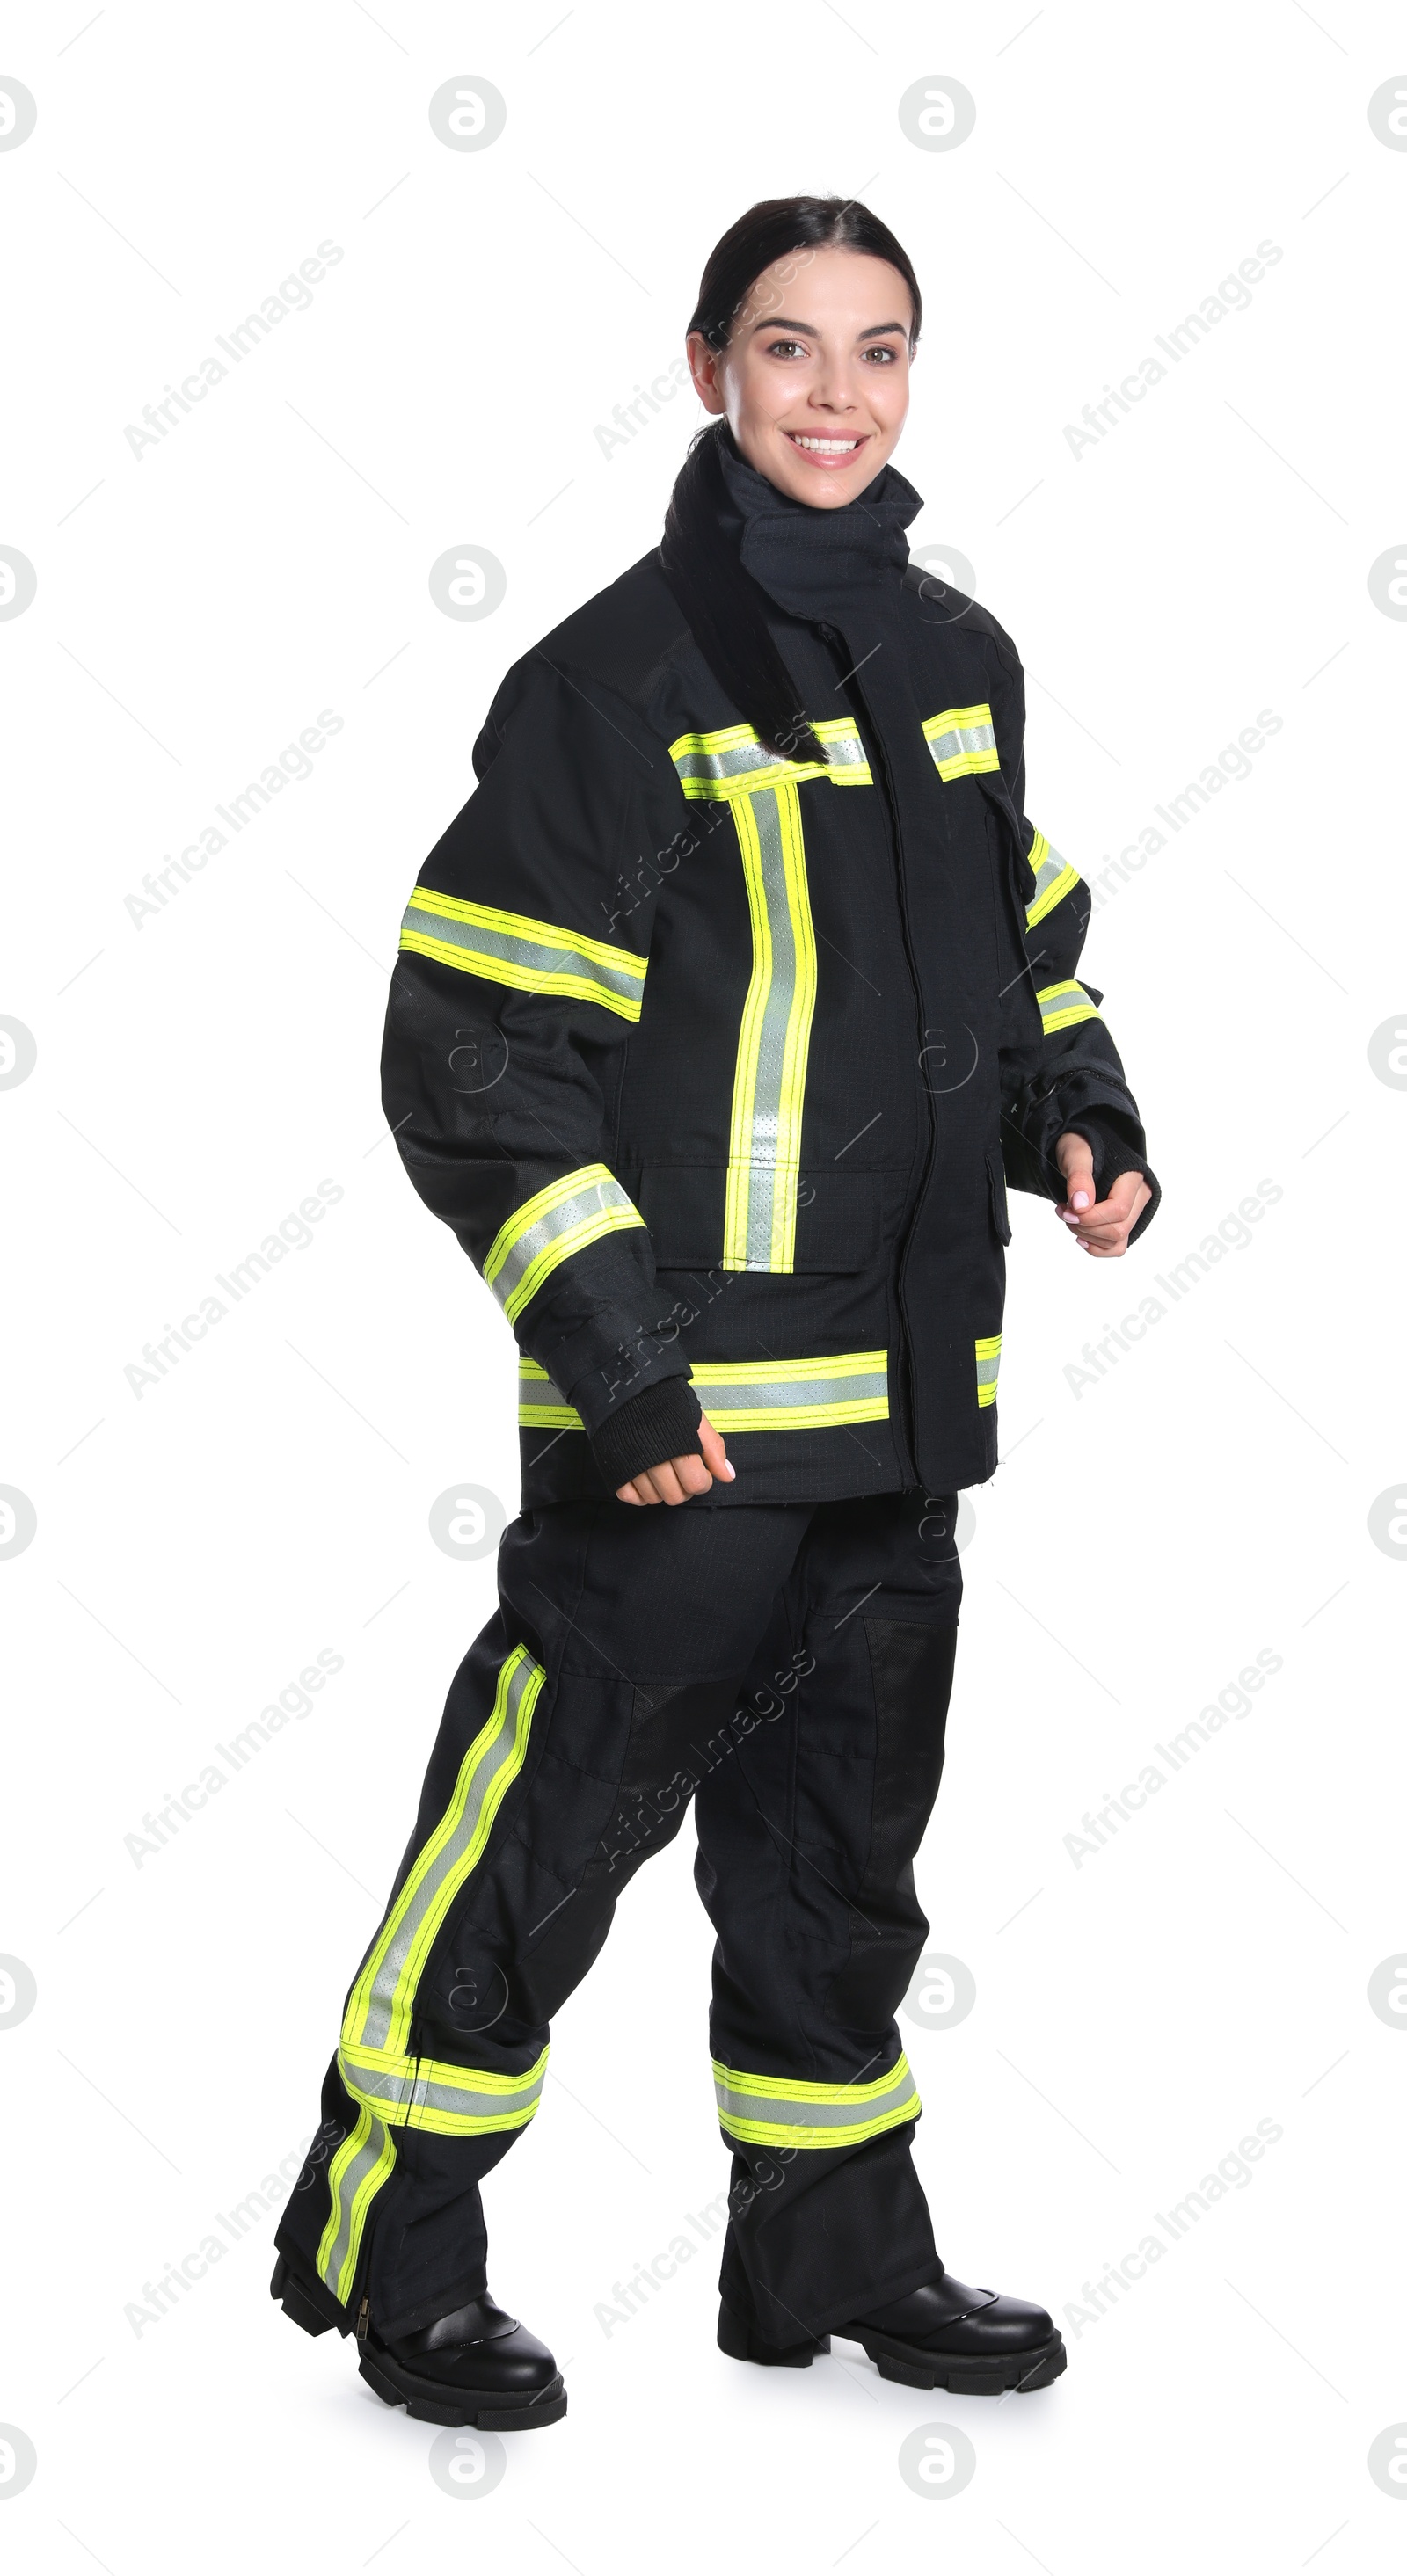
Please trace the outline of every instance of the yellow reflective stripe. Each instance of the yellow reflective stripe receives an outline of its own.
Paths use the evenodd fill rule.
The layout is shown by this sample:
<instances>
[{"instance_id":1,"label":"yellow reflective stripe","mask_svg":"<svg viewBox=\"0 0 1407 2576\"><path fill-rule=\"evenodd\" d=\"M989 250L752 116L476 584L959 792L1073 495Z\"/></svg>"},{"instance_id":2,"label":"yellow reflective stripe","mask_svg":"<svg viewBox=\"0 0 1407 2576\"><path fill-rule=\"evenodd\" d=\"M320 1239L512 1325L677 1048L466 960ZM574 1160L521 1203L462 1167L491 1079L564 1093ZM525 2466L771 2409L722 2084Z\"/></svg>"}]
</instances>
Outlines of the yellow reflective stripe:
<instances>
[{"instance_id":1,"label":"yellow reflective stripe","mask_svg":"<svg viewBox=\"0 0 1407 2576\"><path fill-rule=\"evenodd\" d=\"M539 2108L549 2053L545 2046L534 2065L519 2076L459 2066L453 2063L345 2045L339 2051L339 2072L350 2095L391 2126L421 2129L442 2135L472 2136L525 2127Z\"/></svg>"},{"instance_id":2,"label":"yellow reflective stripe","mask_svg":"<svg viewBox=\"0 0 1407 2576\"><path fill-rule=\"evenodd\" d=\"M754 728L747 724L682 735L671 744L670 751L684 795L692 800L721 801L762 788L823 778L838 786L873 784L862 739L852 718L817 721L812 730L827 752L826 763L786 761L763 747Z\"/></svg>"},{"instance_id":3,"label":"yellow reflective stripe","mask_svg":"<svg viewBox=\"0 0 1407 2576\"><path fill-rule=\"evenodd\" d=\"M988 1406L996 1402L999 1362L1003 1336L999 1335L975 1339L977 1398L979 1408Z\"/></svg>"},{"instance_id":4,"label":"yellow reflective stripe","mask_svg":"<svg viewBox=\"0 0 1407 2576\"><path fill-rule=\"evenodd\" d=\"M695 1362L691 1383L701 1406L725 1438L740 1432L822 1428L889 1418L886 1351L745 1363Z\"/></svg>"},{"instance_id":5,"label":"yellow reflective stripe","mask_svg":"<svg viewBox=\"0 0 1407 2576\"><path fill-rule=\"evenodd\" d=\"M922 2107L907 2058L902 2054L887 2074L869 2083L830 2085L759 2076L712 2061L720 2124L729 2135L743 2142L811 2150L854 2145L918 2117Z\"/></svg>"},{"instance_id":6,"label":"yellow reflective stripe","mask_svg":"<svg viewBox=\"0 0 1407 2576\"><path fill-rule=\"evenodd\" d=\"M810 910L797 786L786 784L735 797L732 806L747 887L753 942L753 969L742 1017L731 1115L722 1268L786 1272L793 1269L805 1079L817 984L815 939Z\"/></svg>"},{"instance_id":7,"label":"yellow reflective stripe","mask_svg":"<svg viewBox=\"0 0 1407 2576\"><path fill-rule=\"evenodd\" d=\"M1087 1020L1099 1019L1101 1015L1083 986L1076 980L1067 980L1039 990L1036 997L1041 1011L1043 1034L1048 1036Z\"/></svg>"},{"instance_id":8,"label":"yellow reflective stripe","mask_svg":"<svg viewBox=\"0 0 1407 2576\"><path fill-rule=\"evenodd\" d=\"M525 991L590 1000L634 1022L640 1019L647 960L639 955L540 920L465 901L417 884L404 917L399 946L469 973Z\"/></svg>"},{"instance_id":9,"label":"yellow reflective stripe","mask_svg":"<svg viewBox=\"0 0 1407 2576\"><path fill-rule=\"evenodd\" d=\"M501 1302L508 1320L513 1322L554 1269L565 1259L611 1231L643 1226L644 1221L606 1165L597 1163L563 1175L517 1209L500 1230L484 1263L483 1276Z\"/></svg>"},{"instance_id":10,"label":"yellow reflective stripe","mask_svg":"<svg viewBox=\"0 0 1407 2576\"><path fill-rule=\"evenodd\" d=\"M519 1396L518 1419L520 1427L564 1429L584 1429L583 1417L564 1397L543 1367L522 1355L519 1362Z\"/></svg>"},{"instance_id":11,"label":"yellow reflective stripe","mask_svg":"<svg viewBox=\"0 0 1407 2576\"><path fill-rule=\"evenodd\" d=\"M395 2160L394 2142L381 2118L364 2105L353 2127L332 2160L329 2169L330 2212L316 2256L316 2268L324 2283L345 2306L350 2296L355 2277L366 2217L372 2200L390 2174Z\"/></svg>"},{"instance_id":12,"label":"yellow reflective stripe","mask_svg":"<svg viewBox=\"0 0 1407 2576\"><path fill-rule=\"evenodd\" d=\"M481 1857L503 1798L524 1765L534 1709L546 1676L520 1643L501 1666L493 1707L485 1725L466 1751L446 1812L416 1858L391 1905L349 1997L342 2032L343 2046L404 2053L420 1974L447 1914Z\"/></svg>"},{"instance_id":13,"label":"yellow reflective stripe","mask_svg":"<svg viewBox=\"0 0 1407 2576\"><path fill-rule=\"evenodd\" d=\"M971 706L947 709L924 721L922 729L941 779L947 782L972 773L997 771L1000 767L990 706L983 703Z\"/></svg>"},{"instance_id":14,"label":"yellow reflective stripe","mask_svg":"<svg viewBox=\"0 0 1407 2576\"><path fill-rule=\"evenodd\" d=\"M1077 871L1052 848L1044 834L1036 829L1026 857L1035 877L1035 891L1026 911L1026 926L1028 930L1045 918L1073 889L1080 881Z\"/></svg>"}]
</instances>

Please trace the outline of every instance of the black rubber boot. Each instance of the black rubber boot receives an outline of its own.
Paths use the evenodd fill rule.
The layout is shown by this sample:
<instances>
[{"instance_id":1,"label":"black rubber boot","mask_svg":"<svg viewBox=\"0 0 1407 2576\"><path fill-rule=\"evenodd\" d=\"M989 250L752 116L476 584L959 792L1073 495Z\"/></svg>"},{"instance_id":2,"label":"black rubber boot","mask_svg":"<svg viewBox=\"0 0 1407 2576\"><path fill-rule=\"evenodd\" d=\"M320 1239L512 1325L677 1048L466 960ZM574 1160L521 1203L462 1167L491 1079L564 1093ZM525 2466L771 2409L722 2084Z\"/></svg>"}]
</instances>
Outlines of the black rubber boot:
<instances>
[{"instance_id":1,"label":"black rubber boot","mask_svg":"<svg viewBox=\"0 0 1407 2576\"><path fill-rule=\"evenodd\" d=\"M501 2431L534 2429L560 2420L568 2410L565 2388L551 2352L486 2294L413 2334L389 2342L378 2336L365 2298L355 2319L321 2286L296 2275L280 2255L270 2289L292 2321L314 2336L336 2327L343 2335L355 2332L360 2374L387 2405L405 2406L410 2417L446 2426Z\"/></svg>"},{"instance_id":2,"label":"black rubber boot","mask_svg":"<svg viewBox=\"0 0 1407 2576\"><path fill-rule=\"evenodd\" d=\"M941 2279L835 2329L861 2344L883 2378L913 2387L977 2394L1045 2388L1067 2368L1063 2340L1048 2313L1034 2303L970 2287L945 2272Z\"/></svg>"},{"instance_id":3,"label":"black rubber boot","mask_svg":"<svg viewBox=\"0 0 1407 2576\"><path fill-rule=\"evenodd\" d=\"M940 2281L834 2328L834 2332L861 2343L882 2377L909 2386L975 2394L1028 2391L1047 2386L1065 2370L1067 2358L1061 2337L1048 2313L1032 2303L969 2287L945 2272ZM771 2345L724 2303L719 2312L718 2347L732 2357L771 2367L809 2367L816 2355L830 2352L830 2333L785 2346Z\"/></svg>"}]
</instances>

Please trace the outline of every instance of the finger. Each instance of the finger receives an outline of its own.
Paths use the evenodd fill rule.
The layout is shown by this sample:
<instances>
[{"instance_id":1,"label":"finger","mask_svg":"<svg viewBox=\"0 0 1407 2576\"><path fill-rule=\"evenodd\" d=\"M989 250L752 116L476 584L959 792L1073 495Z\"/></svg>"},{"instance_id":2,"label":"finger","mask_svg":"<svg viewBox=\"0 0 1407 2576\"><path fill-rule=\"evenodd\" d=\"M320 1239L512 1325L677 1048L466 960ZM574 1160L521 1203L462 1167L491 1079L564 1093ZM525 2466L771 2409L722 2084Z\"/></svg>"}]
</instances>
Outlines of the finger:
<instances>
[{"instance_id":1,"label":"finger","mask_svg":"<svg viewBox=\"0 0 1407 2576\"><path fill-rule=\"evenodd\" d=\"M625 1484L616 1490L616 1500L638 1507L644 1499L637 1491L634 1481Z\"/></svg>"},{"instance_id":2,"label":"finger","mask_svg":"<svg viewBox=\"0 0 1407 2576\"><path fill-rule=\"evenodd\" d=\"M687 1498L676 1474L673 1462L666 1460L650 1471L650 1480L655 1489L658 1499L667 1505L675 1505Z\"/></svg>"},{"instance_id":3,"label":"finger","mask_svg":"<svg viewBox=\"0 0 1407 2576\"><path fill-rule=\"evenodd\" d=\"M725 1481L734 1481L735 1471L728 1461L724 1441L705 1413L701 1418L699 1432L704 1461L713 1476Z\"/></svg>"},{"instance_id":4,"label":"finger","mask_svg":"<svg viewBox=\"0 0 1407 2576\"><path fill-rule=\"evenodd\" d=\"M695 1495L709 1490L713 1479L703 1458L694 1453L688 1453L678 1457L671 1462L677 1478L686 1495Z\"/></svg>"}]
</instances>

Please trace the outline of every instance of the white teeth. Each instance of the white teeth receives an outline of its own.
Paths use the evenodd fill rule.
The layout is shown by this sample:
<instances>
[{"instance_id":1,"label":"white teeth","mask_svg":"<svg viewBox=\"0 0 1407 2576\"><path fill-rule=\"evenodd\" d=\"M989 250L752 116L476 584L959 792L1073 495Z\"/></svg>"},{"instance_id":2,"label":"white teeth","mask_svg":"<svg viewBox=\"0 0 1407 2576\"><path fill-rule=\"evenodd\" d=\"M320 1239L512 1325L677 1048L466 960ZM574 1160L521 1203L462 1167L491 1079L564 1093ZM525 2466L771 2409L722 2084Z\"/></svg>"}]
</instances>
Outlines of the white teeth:
<instances>
[{"instance_id":1,"label":"white teeth","mask_svg":"<svg viewBox=\"0 0 1407 2576\"><path fill-rule=\"evenodd\" d=\"M822 438L789 433L794 443L804 448L823 454L841 454L853 452L861 442L857 439L844 440Z\"/></svg>"}]
</instances>

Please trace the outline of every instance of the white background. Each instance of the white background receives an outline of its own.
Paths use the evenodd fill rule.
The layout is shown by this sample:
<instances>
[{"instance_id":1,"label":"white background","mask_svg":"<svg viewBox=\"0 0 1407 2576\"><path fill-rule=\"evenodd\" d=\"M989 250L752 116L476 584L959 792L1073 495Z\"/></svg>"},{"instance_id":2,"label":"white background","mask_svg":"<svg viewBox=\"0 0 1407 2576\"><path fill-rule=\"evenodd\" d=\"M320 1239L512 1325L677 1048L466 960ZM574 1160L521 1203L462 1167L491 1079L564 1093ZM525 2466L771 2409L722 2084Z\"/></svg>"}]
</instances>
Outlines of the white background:
<instances>
[{"instance_id":1,"label":"white background","mask_svg":"<svg viewBox=\"0 0 1407 2576\"><path fill-rule=\"evenodd\" d=\"M7 252L4 542L36 567L35 601L1 629L11 861L1 1010L34 1033L36 1070L0 1097L9 1166L10 1393L0 1473L38 1512L34 1542L0 1564L11 1642L4 1951L34 1974L37 2005L0 2035L8 2112L1 2411L39 2455L2 2526L17 2569L414 2565L474 2551L526 2571L779 2561L868 2576L936 2546L960 2570L1397 2566L1407 2517L1368 2474L1369 2443L1407 2413L1399 2313L1402 2030L1369 2009L1368 1978L1403 1937L1394 1619L1407 1569L1369 1536L1369 1510L1402 1474L1400 1089L1371 1070L1369 1039L1402 1008L1402 856L1390 775L1407 630L1370 599L1368 568L1402 541L1399 241L1407 156L1374 137L1367 102L1407 58L1399 12L1384 6L985 7L461 7L424 1L9 8L0 62L39 102L34 134L0 161ZM1018 1201L1002 1378L1003 1468L975 1506L947 1780L920 1867L934 1945L973 1970L978 2002L958 2029L903 2028L927 2106L916 2149L947 2261L1064 2317L1071 2368L1051 2392L999 2404L883 2386L853 2346L805 2376L742 2370L714 2350L714 2248L608 2336L594 2311L725 2185L706 2056L707 1927L689 1881L691 1833L637 1883L599 1968L560 2016L543 2113L487 2188L494 2287L569 2365L570 2416L518 2438L492 2495L433 2482L430 2429L379 2407L336 2338L302 2339L267 2302L272 2214L140 2333L124 2312L308 2138L344 1992L398 1862L448 1677L493 1603L492 1557L460 1564L431 1541L430 1505L462 1478L515 1503L512 1343L488 1295L413 1197L380 1124L376 1066L387 969L416 867L471 788L470 744L509 661L652 544L695 414L684 396L607 457L593 432L677 353L707 247L754 196L817 188L864 194L911 250L929 306L901 467L927 498L911 541L960 548L1029 667L1030 811L1091 878L1266 708L1282 730L1095 918L1086 952L1143 1108L1165 1203L1119 1273L1077 1258L1044 1205ZM324 240L343 249L311 301L140 457L123 434ZM325 1648L344 1660L320 1696L139 1868L124 1839ZM123 901L326 708L343 728L255 822L137 928ZM1284 252L1239 310L1078 458L1062 432L1265 240ZM123 1372L326 1177L344 1196L254 1292L138 1398ZM1064 1839L1265 1648L1284 1659L1271 1683L1078 1868ZM1065 1371L1265 1179L1284 1195L1094 1386ZM1137 2284L1094 2316L1083 2292L1264 2119L1284 2134ZM498 612L456 623L429 596L430 564L469 543L506 568ZM461 73L503 93L506 131L476 153L437 140L427 102ZM935 2421L969 2433L977 2472L960 2496L905 2485L899 2443ZM946 75L978 102L960 149L920 150L898 123L903 92Z\"/></svg>"}]
</instances>

